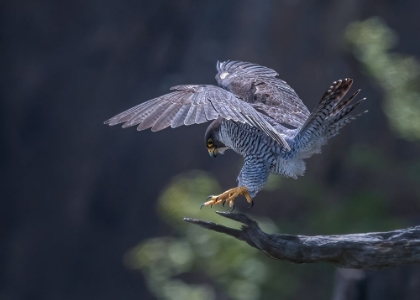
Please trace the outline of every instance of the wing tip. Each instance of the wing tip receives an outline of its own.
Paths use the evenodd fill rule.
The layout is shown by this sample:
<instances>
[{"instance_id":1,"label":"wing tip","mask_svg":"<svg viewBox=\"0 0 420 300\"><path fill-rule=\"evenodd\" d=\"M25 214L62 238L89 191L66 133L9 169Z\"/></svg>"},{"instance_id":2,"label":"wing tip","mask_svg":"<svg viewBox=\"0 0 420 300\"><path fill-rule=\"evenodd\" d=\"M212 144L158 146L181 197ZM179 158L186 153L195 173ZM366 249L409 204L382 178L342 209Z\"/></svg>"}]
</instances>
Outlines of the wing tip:
<instances>
[{"instance_id":1,"label":"wing tip","mask_svg":"<svg viewBox=\"0 0 420 300\"><path fill-rule=\"evenodd\" d=\"M113 118L112 118L110 119L109 119L103 122L104 125L113 126L118 125L116 124L122 123L117 121L119 120L117 120Z\"/></svg>"}]
</instances>

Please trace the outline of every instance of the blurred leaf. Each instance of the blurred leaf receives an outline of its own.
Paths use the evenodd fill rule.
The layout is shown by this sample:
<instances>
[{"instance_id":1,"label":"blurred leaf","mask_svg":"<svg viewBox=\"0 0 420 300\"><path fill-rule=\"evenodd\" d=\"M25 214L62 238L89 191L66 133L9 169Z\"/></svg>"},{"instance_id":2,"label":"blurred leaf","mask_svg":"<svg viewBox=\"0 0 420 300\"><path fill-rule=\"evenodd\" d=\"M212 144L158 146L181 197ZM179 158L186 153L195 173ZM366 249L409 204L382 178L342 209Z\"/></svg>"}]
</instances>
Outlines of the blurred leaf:
<instances>
[{"instance_id":1,"label":"blurred leaf","mask_svg":"<svg viewBox=\"0 0 420 300\"><path fill-rule=\"evenodd\" d=\"M346 34L347 40L351 46L355 55L363 65L366 71L374 78L384 91L385 95L384 110L389 120L391 127L402 137L408 140L420 140L420 93L418 89L420 81L420 64L415 58L389 52L392 47L396 45L397 39L395 32L388 27L380 18L372 18L365 21L352 23L348 28Z\"/></svg>"},{"instance_id":2,"label":"blurred leaf","mask_svg":"<svg viewBox=\"0 0 420 300\"><path fill-rule=\"evenodd\" d=\"M261 253L248 245L235 240L230 237L200 228L184 222L183 217L188 216L211 220L220 222L221 218L215 214L213 209L208 208L198 209L206 195L219 192L220 188L215 179L202 172L193 171L181 176L177 176L164 191L159 199L158 210L164 220L175 229L179 237L166 237L150 239L133 248L127 256L126 263L130 268L141 269L147 280L150 289L158 299L215 299L216 290L206 284L186 284L193 279L191 272L198 271L206 273L211 279L210 284L220 286L220 290L225 292L232 299L259 299L263 297L284 297L292 295L297 287L284 265L280 264L273 265L272 261L261 255ZM258 220L262 228L268 232L278 232L276 225L269 218ZM238 223L223 218L224 225L232 227L239 227ZM177 277L181 275L188 280L184 282ZM273 282L272 278L278 279Z\"/></svg>"}]
</instances>

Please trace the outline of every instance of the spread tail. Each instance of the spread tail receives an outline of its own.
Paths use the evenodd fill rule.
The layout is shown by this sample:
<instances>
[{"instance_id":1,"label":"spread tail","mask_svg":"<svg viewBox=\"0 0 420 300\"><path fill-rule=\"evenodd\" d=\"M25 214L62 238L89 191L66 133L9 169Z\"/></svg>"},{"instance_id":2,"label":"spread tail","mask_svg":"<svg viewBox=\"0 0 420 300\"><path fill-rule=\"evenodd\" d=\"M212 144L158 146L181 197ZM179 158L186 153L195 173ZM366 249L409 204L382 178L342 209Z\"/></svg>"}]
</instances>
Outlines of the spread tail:
<instances>
[{"instance_id":1,"label":"spread tail","mask_svg":"<svg viewBox=\"0 0 420 300\"><path fill-rule=\"evenodd\" d=\"M324 94L315 110L311 114L299 131L295 139L299 154L303 158L309 157L315 153L319 153L321 146L327 142L331 138L338 134L340 129L361 115L367 112L367 110L357 115L349 114L367 98L364 98L354 103L353 100L359 94L360 90L358 90L346 100L342 100L353 84L353 79L345 78L347 79L335 81Z\"/></svg>"}]
</instances>

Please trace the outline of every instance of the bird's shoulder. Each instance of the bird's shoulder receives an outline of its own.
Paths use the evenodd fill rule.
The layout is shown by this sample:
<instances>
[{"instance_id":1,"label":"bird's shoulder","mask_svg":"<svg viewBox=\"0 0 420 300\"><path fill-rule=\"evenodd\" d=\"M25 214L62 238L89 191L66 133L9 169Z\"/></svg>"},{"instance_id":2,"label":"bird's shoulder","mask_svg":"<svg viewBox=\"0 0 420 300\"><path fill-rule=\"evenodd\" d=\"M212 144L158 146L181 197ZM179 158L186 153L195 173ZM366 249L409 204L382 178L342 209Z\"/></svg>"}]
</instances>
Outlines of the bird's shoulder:
<instances>
[{"instance_id":1,"label":"bird's shoulder","mask_svg":"<svg viewBox=\"0 0 420 300\"><path fill-rule=\"evenodd\" d=\"M297 94L286 82L278 77L278 73L274 70L260 65L245 62L235 61L217 62L218 73L216 76L216 80L221 87L231 92L250 104L260 112L269 116L280 123L285 123L297 127L301 126L309 116L309 111Z\"/></svg>"}]
</instances>

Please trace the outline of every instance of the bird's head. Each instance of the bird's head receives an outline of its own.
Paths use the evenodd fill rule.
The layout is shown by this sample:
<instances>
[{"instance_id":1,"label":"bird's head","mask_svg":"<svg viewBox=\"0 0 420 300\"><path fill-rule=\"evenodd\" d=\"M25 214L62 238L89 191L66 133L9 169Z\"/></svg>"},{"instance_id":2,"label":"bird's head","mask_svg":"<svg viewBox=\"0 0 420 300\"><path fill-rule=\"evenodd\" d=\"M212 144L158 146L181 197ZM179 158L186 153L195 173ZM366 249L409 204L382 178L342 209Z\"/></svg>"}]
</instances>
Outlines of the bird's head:
<instances>
[{"instance_id":1,"label":"bird's head","mask_svg":"<svg viewBox=\"0 0 420 300\"><path fill-rule=\"evenodd\" d=\"M210 156L212 157L216 157L219 153L223 155L224 151L228 149L220 139L219 136L221 126L223 119L221 118L217 118L219 119L214 120L208 127L205 134L205 144Z\"/></svg>"}]
</instances>

